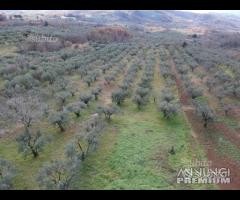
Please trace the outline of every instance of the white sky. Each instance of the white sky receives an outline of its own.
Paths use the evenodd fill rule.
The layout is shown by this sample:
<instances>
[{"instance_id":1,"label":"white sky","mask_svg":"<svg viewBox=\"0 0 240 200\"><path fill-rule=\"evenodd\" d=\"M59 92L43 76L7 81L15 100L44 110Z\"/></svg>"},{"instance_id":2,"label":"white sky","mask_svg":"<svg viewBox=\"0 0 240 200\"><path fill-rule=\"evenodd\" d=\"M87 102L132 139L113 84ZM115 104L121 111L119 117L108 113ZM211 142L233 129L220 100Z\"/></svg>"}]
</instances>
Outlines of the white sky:
<instances>
[{"instance_id":1,"label":"white sky","mask_svg":"<svg viewBox=\"0 0 240 200\"><path fill-rule=\"evenodd\" d=\"M233 13L231 14L235 13L239 13L240 11L240 10L181 10L187 12L202 13L228 13L230 14Z\"/></svg>"}]
</instances>

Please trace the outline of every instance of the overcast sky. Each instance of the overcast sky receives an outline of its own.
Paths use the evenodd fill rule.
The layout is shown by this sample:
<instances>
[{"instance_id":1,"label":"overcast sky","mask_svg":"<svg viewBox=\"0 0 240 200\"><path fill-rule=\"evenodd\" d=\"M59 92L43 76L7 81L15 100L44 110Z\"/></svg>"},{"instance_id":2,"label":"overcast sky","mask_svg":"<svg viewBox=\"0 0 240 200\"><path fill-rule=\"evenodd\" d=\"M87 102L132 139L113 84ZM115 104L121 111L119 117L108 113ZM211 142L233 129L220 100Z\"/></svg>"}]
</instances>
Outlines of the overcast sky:
<instances>
[{"instance_id":1,"label":"overcast sky","mask_svg":"<svg viewBox=\"0 0 240 200\"><path fill-rule=\"evenodd\" d=\"M239 14L240 12L240 10L181 10L184 11L188 12L201 13L222 13L235 14Z\"/></svg>"}]
</instances>

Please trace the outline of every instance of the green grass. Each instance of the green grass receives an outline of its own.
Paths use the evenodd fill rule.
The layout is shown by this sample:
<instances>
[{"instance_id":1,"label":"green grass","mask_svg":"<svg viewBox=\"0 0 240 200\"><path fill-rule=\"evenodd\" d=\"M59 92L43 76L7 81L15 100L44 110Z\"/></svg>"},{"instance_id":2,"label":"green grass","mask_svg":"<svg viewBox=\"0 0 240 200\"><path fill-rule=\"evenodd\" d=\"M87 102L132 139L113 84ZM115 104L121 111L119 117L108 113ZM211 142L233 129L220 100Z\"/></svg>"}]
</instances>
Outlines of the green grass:
<instances>
[{"instance_id":1,"label":"green grass","mask_svg":"<svg viewBox=\"0 0 240 200\"><path fill-rule=\"evenodd\" d=\"M169 121L164 120L161 115L156 109L155 105L152 103L141 111L137 111L136 107L131 101L126 101L124 108L124 113L114 117L108 129L103 134L101 138L101 144L98 150L89 157L85 162L74 184L74 188L93 189L169 189L192 188L196 189L203 188L213 188L213 185L198 185L184 186L176 184L175 176L180 167L184 167L194 158L201 160L205 158L204 151L190 138L190 128L181 114ZM173 145L176 150L176 155L170 155L168 152ZM195 149L191 148L190 143L194 143Z\"/></svg>"},{"instance_id":2,"label":"green grass","mask_svg":"<svg viewBox=\"0 0 240 200\"><path fill-rule=\"evenodd\" d=\"M222 116L218 118L218 121L221 122L225 123L230 129L235 130L239 129L240 128L240 124L236 119L225 116Z\"/></svg>"},{"instance_id":3,"label":"green grass","mask_svg":"<svg viewBox=\"0 0 240 200\"><path fill-rule=\"evenodd\" d=\"M235 77L233 72L232 71L228 66L224 65L218 65L219 67L220 68L228 75L232 78L234 78Z\"/></svg>"},{"instance_id":4,"label":"green grass","mask_svg":"<svg viewBox=\"0 0 240 200\"><path fill-rule=\"evenodd\" d=\"M215 139L217 143L217 150L218 154L224 157L228 157L240 164L240 149L235 145L231 142L225 137L221 135L222 136L216 136ZM217 135L216 133L215 135Z\"/></svg>"}]
</instances>

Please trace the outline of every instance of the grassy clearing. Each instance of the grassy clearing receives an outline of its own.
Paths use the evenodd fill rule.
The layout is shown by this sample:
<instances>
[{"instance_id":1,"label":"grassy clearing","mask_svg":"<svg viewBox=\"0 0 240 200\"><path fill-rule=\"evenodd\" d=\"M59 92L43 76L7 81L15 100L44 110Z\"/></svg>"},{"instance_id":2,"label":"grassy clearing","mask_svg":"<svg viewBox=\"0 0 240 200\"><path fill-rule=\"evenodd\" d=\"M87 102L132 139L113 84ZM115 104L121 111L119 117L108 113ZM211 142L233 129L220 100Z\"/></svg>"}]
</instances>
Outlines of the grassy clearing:
<instances>
[{"instance_id":1,"label":"grassy clearing","mask_svg":"<svg viewBox=\"0 0 240 200\"><path fill-rule=\"evenodd\" d=\"M126 101L123 115L115 116L108 129L103 134L101 138L101 144L98 150L86 160L80 173L75 181L75 188L92 189L162 189L187 188L187 186L176 185L175 177L179 168L187 165L193 158L201 160L205 158L203 151L198 145L193 151L189 145L191 141L190 129L181 115L169 121L165 121L160 114L156 111L156 107L153 103L148 106L142 111L137 111L135 106L131 101ZM176 150L175 156L167 153L173 145ZM212 188L212 186L191 185L191 188Z\"/></svg>"}]
</instances>

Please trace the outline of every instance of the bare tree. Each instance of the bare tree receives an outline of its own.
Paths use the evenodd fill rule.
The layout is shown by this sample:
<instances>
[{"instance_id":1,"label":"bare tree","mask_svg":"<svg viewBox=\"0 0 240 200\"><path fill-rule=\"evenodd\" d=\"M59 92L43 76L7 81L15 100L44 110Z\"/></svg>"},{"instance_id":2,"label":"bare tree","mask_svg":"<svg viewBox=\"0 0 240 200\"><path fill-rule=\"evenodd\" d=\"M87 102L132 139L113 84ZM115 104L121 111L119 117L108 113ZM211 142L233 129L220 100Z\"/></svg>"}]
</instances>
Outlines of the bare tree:
<instances>
[{"instance_id":1,"label":"bare tree","mask_svg":"<svg viewBox=\"0 0 240 200\"><path fill-rule=\"evenodd\" d=\"M40 101L38 97L29 95L27 96L14 97L7 101L9 111L8 109L8 113L11 118L11 119L20 121L24 126L27 130L33 123L37 121L42 117L43 113L42 105L43 105Z\"/></svg>"}]
</instances>

